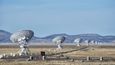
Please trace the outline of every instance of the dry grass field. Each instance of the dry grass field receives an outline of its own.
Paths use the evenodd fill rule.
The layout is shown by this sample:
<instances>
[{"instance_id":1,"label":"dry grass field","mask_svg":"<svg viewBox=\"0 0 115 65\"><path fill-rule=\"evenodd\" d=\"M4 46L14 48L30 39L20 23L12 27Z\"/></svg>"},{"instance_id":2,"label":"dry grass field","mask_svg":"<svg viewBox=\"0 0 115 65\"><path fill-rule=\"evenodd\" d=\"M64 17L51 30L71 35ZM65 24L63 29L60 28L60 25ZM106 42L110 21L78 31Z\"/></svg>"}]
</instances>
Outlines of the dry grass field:
<instances>
[{"instance_id":1,"label":"dry grass field","mask_svg":"<svg viewBox=\"0 0 115 65\"><path fill-rule=\"evenodd\" d=\"M40 54L40 51L45 51L46 53L46 55L56 54L57 53L61 53L66 56L75 57L81 57L92 56L101 57L99 56L108 57L115 57L115 48L110 46L111 47L103 47L99 46L98 48L98 46L94 47L84 47L68 46L63 46L65 47L61 50L56 50L56 47L54 46L30 46L30 49L31 53ZM115 62L113 61L102 62L100 61L96 62L98 61L94 62L88 62L74 61L75 62L68 60L43 60L45 61L41 60L29 61L24 60L26 61L11 60L13 61L6 61L0 60L0 65L115 65ZM14 53L18 53L16 52L20 49L16 46L2 46L4 45L0 46L0 54L5 54L3 53L7 54Z\"/></svg>"}]
</instances>

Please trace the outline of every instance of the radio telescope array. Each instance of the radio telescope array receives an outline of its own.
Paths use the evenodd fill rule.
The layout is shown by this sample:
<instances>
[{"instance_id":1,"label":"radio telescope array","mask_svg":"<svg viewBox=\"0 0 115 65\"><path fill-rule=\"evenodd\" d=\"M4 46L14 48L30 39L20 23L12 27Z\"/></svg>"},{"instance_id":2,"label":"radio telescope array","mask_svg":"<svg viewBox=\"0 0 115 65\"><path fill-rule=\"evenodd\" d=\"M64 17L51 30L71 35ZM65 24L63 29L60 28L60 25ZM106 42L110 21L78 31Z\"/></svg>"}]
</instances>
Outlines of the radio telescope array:
<instances>
[{"instance_id":1,"label":"radio telescope array","mask_svg":"<svg viewBox=\"0 0 115 65\"><path fill-rule=\"evenodd\" d=\"M56 43L58 48L56 49L62 49L62 44L65 40L65 37L63 36L59 36L55 37L52 41L54 43Z\"/></svg>"},{"instance_id":2,"label":"radio telescope array","mask_svg":"<svg viewBox=\"0 0 115 65\"><path fill-rule=\"evenodd\" d=\"M28 43L30 39L34 36L34 32L31 30L24 30L16 32L11 35L10 39L13 43L17 43L21 46L20 47L19 55L28 55L29 54Z\"/></svg>"}]
</instances>

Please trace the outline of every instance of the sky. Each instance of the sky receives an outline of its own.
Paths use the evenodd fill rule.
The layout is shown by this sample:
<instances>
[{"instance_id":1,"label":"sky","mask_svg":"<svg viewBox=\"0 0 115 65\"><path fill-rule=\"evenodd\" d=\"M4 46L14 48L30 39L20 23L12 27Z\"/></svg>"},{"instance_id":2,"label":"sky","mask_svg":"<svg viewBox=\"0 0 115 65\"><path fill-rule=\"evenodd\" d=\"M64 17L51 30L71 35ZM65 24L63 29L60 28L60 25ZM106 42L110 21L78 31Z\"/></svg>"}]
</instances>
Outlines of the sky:
<instances>
[{"instance_id":1,"label":"sky","mask_svg":"<svg viewBox=\"0 0 115 65\"><path fill-rule=\"evenodd\" d=\"M102 35L115 35L115 0L0 0L0 28L1 30L5 30L10 32L12 33L21 30L29 29L34 31L36 36L41 37L47 36L52 34L56 34L65 33L70 35L83 34L90 33L94 33Z\"/></svg>"}]
</instances>

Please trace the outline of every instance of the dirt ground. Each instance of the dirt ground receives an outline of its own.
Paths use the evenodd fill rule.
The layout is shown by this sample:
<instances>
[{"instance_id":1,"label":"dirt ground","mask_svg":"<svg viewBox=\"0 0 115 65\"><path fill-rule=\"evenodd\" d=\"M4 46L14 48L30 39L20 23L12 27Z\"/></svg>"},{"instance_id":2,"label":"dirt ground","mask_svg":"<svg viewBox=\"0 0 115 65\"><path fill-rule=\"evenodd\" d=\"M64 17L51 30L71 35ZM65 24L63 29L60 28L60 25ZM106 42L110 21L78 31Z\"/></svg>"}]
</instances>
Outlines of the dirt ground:
<instances>
[{"instance_id":1,"label":"dirt ground","mask_svg":"<svg viewBox=\"0 0 115 65\"><path fill-rule=\"evenodd\" d=\"M99 56L106 57L115 57L115 48L112 46L107 46L109 47L105 46L92 46L88 47L82 46L83 47L69 46L64 46L64 48L60 50L56 50L56 46L47 46L43 45L45 46L30 46L30 48L29 48L31 52L31 53L40 54L40 51L45 51L46 53L46 55L56 54L57 52L57 56L59 52L60 53L64 55L64 56L77 57L85 57L90 56L93 57L91 56L101 57ZM105 61L101 62L100 61L92 62L85 62L79 61L63 60L48 60L42 61L44 60L29 61L19 61L15 60L11 61L4 61L0 60L0 65L115 65L115 62L114 61L110 61L104 62ZM14 53L18 53L19 49L18 46L0 46L0 54L7 54Z\"/></svg>"}]
</instances>

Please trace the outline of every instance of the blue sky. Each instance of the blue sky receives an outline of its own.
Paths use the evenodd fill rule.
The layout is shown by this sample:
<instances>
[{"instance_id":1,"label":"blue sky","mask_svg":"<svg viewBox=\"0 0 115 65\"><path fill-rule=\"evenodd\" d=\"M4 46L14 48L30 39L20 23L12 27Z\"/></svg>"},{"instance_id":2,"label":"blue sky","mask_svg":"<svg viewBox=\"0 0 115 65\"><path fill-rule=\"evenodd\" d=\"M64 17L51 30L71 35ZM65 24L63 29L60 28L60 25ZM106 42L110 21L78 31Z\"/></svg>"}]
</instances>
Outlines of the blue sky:
<instances>
[{"instance_id":1,"label":"blue sky","mask_svg":"<svg viewBox=\"0 0 115 65\"><path fill-rule=\"evenodd\" d=\"M8 31L13 33L14 32L18 30L29 29L33 30L37 36L46 36L52 34L62 33L66 33L72 35L87 33L95 33L103 35L115 35L115 0L0 0L0 29Z\"/></svg>"}]
</instances>

